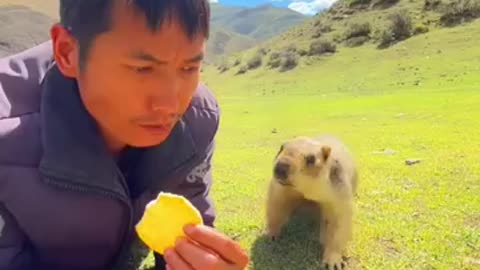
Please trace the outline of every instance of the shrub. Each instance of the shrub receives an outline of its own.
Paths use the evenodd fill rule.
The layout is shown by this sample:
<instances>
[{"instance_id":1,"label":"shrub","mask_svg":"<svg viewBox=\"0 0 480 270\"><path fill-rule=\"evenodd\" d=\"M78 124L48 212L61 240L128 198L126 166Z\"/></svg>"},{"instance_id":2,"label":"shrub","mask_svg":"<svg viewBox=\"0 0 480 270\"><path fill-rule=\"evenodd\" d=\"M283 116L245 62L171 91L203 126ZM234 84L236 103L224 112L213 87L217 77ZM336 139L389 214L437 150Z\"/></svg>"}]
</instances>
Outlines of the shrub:
<instances>
[{"instance_id":1,"label":"shrub","mask_svg":"<svg viewBox=\"0 0 480 270\"><path fill-rule=\"evenodd\" d=\"M371 0L350 0L349 3L349 7L359 7L363 6L367 7L371 2Z\"/></svg>"},{"instance_id":2,"label":"shrub","mask_svg":"<svg viewBox=\"0 0 480 270\"><path fill-rule=\"evenodd\" d=\"M417 35L422 34L429 32L429 28L426 26L422 24L420 25L416 25L413 30L413 35Z\"/></svg>"},{"instance_id":3,"label":"shrub","mask_svg":"<svg viewBox=\"0 0 480 270\"><path fill-rule=\"evenodd\" d=\"M358 37L354 37L349 39L345 41L346 46L351 47L357 47L362 45L370 39L369 37L365 36L360 36Z\"/></svg>"},{"instance_id":4,"label":"shrub","mask_svg":"<svg viewBox=\"0 0 480 270\"><path fill-rule=\"evenodd\" d=\"M296 67L298 63L298 57L295 51L293 51L287 47L281 52L273 52L271 53L268 61L267 66L271 68L279 68L280 66L280 71L286 71L292 69Z\"/></svg>"},{"instance_id":5,"label":"shrub","mask_svg":"<svg viewBox=\"0 0 480 270\"><path fill-rule=\"evenodd\" d=\"M240 67L236 74L237 75L243 74L247 72L248 71L248 67L247 66L243 66L241 67Z\"/></svg>"},{"instance_id":6,"label":"shrub","mask_svg":"<svg viewBox=\"0 0 480 270\"><path fill-rule=\"evenodd\" d=\"M298 65L298 57L295 52L287 51L281 55L280 67L280 71L282 71L282 72L290 70L294 68Z\"/></svg>"},{"instance_id":7,"label":"shrub","mask_svg":"<svg viewBox=\"0 0 480 270\"><path fill-rule=\"evenodd\" d=\"M398 12L389 16L389 20L388 24L386 28L380 32L378 48L386 48L392 45L397 42L407 39L412 35L412 24L410 16L405 12Z\"/></svg>"},{"instance_id":8,"label":"shrub","mask_svg":"<svg viewBox=\"0 0 480 270\"><path fill-rule=\"evenodd\" d=\"M390 26L395 40L399 41L407 39L411 36L412 32L412 22L410 16L405 12L396 12L389 17L390 22Z\"/></svg>"},{"instance_id":9,"label":"shrub","mask_svg":"<svg viewBox=\"0 0 480 270\"><path fill-rule=\"evenodd\" d=\"M261 55L257 53L257 54L250 59L247 63L247 65L248 69L252 70L257 68L261 66L262 64L262 55Z\"/></svg>"},{"instance_id":10,"label":"shrub","mask_svg":"<svg viewBox=\"0 0 480 270\"><path fill-rule=\"evenodd\" d=\"M298 49L298 53L300 56L304 56L308 54L308 51L304 49L300 49L299 51Z\"/></svg>"},{"instance_id":11,"label":"shrub","mask_svg":"<svg viewBox=\"0 0 480 270\"><path fill-rule=\"evenodd\" d=\"M345 40L347 40L351 38L365 36L369 36L371 32L371 27L369 22L366 22L362 23L354 23L349 26L345 33Z\"/></svg>"},{"instance_id":12,"label":"shrub","mask_svg":"<svg viewBox=\"0 0 480 270\"><path fill-rule=\"evenodd\" d=\"M272 52L270 55L269 59L267 63L267 66L271 68L278 68L280 66L281 62L281 57L280 53L276 52Z\"/></svg>"},{"instance_id":13,"label":"shrub","mask_svg":"<svg viewBox=\"0 0 480 270\"><path fill-rule=\"evenodd\" d=\"M233 64L234 67L240 65L241 64L241 60L240 59L236 59Z\"/></svg>"},{"instance_id":14,"label":"shrub","mask_svg":"<svg viewBox=\"0 0 480 270\"><path fill-rule=\"evenodd\" d=\"M220 64L217 69L218 69L219 73L223 73L229 70L229 68L228 64L224 63L222 64Z\"/></svg>"},{"instance_id":15,"label":"shrub","mask_svg":"<svg viewBox=\"0 0 480 270\"><path fill-rule=\"evenodd\" d=\"M439 10L437 9L441 6L442 2L441 0L425 0L424 5L424 10L426 11L430 11Z\"/></svg>"},{"instance_id":16,"label":"shrub","mask_svg":"<svg viewBox=\"0 0 480 270\"><path fill-rule=\"evenodd\" d=\"M400 1L398 0L375 0L372 2L372 6L376 8L380 7L381 8L387 8L392 6L398 3Z\"/></svg>"},{"instance_id":17,"label":"shrub","mask_svg":"<svg viewBox=\"0 0 480 270\"><path fill-rule=\"evenodd\" d=\"M295 53L297 50L297 48L295 44L289 44L289 45L285 47L283 51L287 52L291 52Z\"/></svg>"},{"instance_id":18,"label":"shrub","mask_svg":"<svg viewBox=\"0 0 480 270\"><path fill-rule=\"evenodd\" d=\"M309 55L319 55L327 53L335 53L336 51L336 45L332 42L324 40L315 40L317 41L313 41L310 46Z\"/></svg>"},{"instance_id":19,"label":"shrub","mask_svg":"<svg viewBox=\"0 0 480 270\"><path fill-rule=\"evenodd\" d=\"M258 48L257 54L263 56L268 54L268 49L264 48L260 48L259 50Z\"/></svg>"},{"instance_id":20,"label":"shrub","mask_svg":"<svg viewBox=\"0 0 480 270\"><path fill-rule=\"evenodd\" d=\"M445 6L443 13L440 18L440 23L445 26L452 26L480 17L480 0L458 0L452 2Z\"/></svg>"},{"instance_id":21,"label":"shrub","mask_svg":"<svg viewBox=\"0 0 480 270\"><path fill-rule=\"evenodd\" d=\"M313 38L317 38L321 37L324 33L328 33L332 31L333 30L330 24L324 24L319 21L318 20L315 24L315 27L313 33L311 37Z\"/></svg>"}]
</instances>

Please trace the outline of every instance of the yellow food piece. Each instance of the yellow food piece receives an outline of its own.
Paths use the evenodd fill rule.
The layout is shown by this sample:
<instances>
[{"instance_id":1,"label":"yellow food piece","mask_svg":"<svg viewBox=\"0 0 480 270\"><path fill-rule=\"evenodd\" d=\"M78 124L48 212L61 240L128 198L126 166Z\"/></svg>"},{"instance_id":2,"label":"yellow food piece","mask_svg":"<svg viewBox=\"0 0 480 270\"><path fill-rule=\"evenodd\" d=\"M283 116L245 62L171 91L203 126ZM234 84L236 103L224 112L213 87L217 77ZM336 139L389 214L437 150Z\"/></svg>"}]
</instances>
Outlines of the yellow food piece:
<instances>
[{"instance_id":1,"label":"yellow food piece","mask_svg":"<svg viewBox=\"0 0 480 270\"><path fill-rule=\"evenodd\" d=\"M183 229L187 224L198 225L204 224L202 218L199 212L188 200L181 196L168 193L160 193L158 197L147 205L143 217L136 226L136 230L140 239L150 248L154 251L160 254L164 254L165 250L174 246L176 240L180 237L185 237Z\"/></svg>"}]
</instances>

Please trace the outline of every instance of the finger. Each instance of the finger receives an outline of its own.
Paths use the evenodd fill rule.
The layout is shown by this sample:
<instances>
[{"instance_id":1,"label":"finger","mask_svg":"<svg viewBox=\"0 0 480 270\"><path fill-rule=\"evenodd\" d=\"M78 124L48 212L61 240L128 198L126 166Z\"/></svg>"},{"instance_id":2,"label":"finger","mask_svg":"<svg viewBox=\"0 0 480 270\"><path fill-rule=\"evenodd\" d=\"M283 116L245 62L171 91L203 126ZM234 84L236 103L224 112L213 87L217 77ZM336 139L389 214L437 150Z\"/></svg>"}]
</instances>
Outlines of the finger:
<instances>
[{"instance_id":1,"label":"finger","mask_svg":"<svg viewBox=\"0 0 480 270\"><path fill-rule=\"evenodd\" d=\"M175 249L182 258L196 270L211 269L232 269L232 266L223 260L219 255L214 252L206 250L194 244L189 241L184 239L180 239L176 244Z\"/></svg>"},{"instance_id":2,"label":"finger","mask_svg":"<svg viewBox=\"0 0 480 270\"><path fill-rule=\"evenodd\" d=\"M175 250L169 250L165 252L165 260L167 264L167 269L172 270L193 270L193 268L186 262L183 259Z\"/></svg>"},{"instance_id":3,"label":"finger","mask_svg":"<svg viewBox=\"0 0 480 270\"><path fill-rule=\"evenodd\" d=\"M245 267L248 263L249 259L248 255L242 248L238 243L232 240L225 235L218 232L211 228L204 226L187 226L185 229L185 233L194 241L218 253L222 257L228 261Z\"/></svg>"}]
</instances>

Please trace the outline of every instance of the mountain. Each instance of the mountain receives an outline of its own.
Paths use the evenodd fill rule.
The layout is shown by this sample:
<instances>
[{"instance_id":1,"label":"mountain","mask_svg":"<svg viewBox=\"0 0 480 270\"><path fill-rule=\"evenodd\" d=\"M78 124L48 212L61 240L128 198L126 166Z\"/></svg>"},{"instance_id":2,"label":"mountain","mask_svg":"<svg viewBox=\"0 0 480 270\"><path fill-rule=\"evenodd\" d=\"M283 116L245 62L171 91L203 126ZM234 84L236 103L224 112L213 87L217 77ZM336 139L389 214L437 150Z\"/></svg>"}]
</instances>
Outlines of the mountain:
<instances>
[{"instance_id":1,"label":"mountain","mask_svg":"<svg viewBox=\"0 0 480 270\"><path fill-rule=\"evenodd\" d=\"M212 61L217 60L223 56L250 48L261 42L273 37L306 20L307 17L299 13L286 8L281 8L270 5L264 5L252 8L230 6L226 6L219 4L211 4L211 8L212 14L211 18L212 30L211 37L208 44L207 60Z\"/></svg>"},{"instance_id":2,"label":"mountain","mask_svg":"<svg viewBox=\"0 0 480 270\"><path fill-rule=\"evenodd\" d=\"M213 25L221 26L226 29L236 33L251 37L258 41L265 40L275 36L304 21L308 18L307 17L295 11L285 8L276 7L272 5L264 5L252 8L233 7L225 6L218 4L212 4L212 18L211 20Z\"/></svg>"}]
</instances>

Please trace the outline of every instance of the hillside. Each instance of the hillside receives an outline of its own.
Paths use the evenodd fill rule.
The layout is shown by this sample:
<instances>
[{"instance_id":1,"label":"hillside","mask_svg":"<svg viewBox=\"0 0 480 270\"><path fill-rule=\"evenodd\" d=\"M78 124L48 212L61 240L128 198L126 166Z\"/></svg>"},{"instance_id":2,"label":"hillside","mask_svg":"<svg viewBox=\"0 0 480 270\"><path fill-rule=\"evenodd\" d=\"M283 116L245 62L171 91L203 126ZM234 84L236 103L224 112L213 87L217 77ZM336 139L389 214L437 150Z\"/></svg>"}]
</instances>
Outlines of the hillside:
<instances>
[{"instance_id":1,"label":"hillside","mask_svg":"<svg viewBox=\"0 0 480 270\"><path fill-rule=\"evenodd\" d=\"M36 45L48 40L49 36L49 26L53 23L53 19L39 12L20 6L10 6L6 7L0 7L0 57L9 55ZM18 19L21 18L28 18L28 20L24 19Z\"/></svg>"},{"instance_id":2,"label":"hillside","mask_svg":"<svg viewBox=\"0 0 480 270\"><path fill-rule=\"evenodd\" d=\"M247 51L235 54L229 59L229 63L222 66L220 70L231 69L233 73L242 73L259 68L280 68L280 70L290 70L298 66L307 65L318 60L319 57L333 57L341 51L361 46L373 46L378 50L386 49L415 36L437 31L447 27L453 27L463 23L467 23L480 16L480 0L461 0L455 1L443 0L345 0L336 2L330 9L299 25L293 27L288 31L262 43ZM238 65L239 60L243 60L242 65Z\"/></svg>"}]
</instances>

